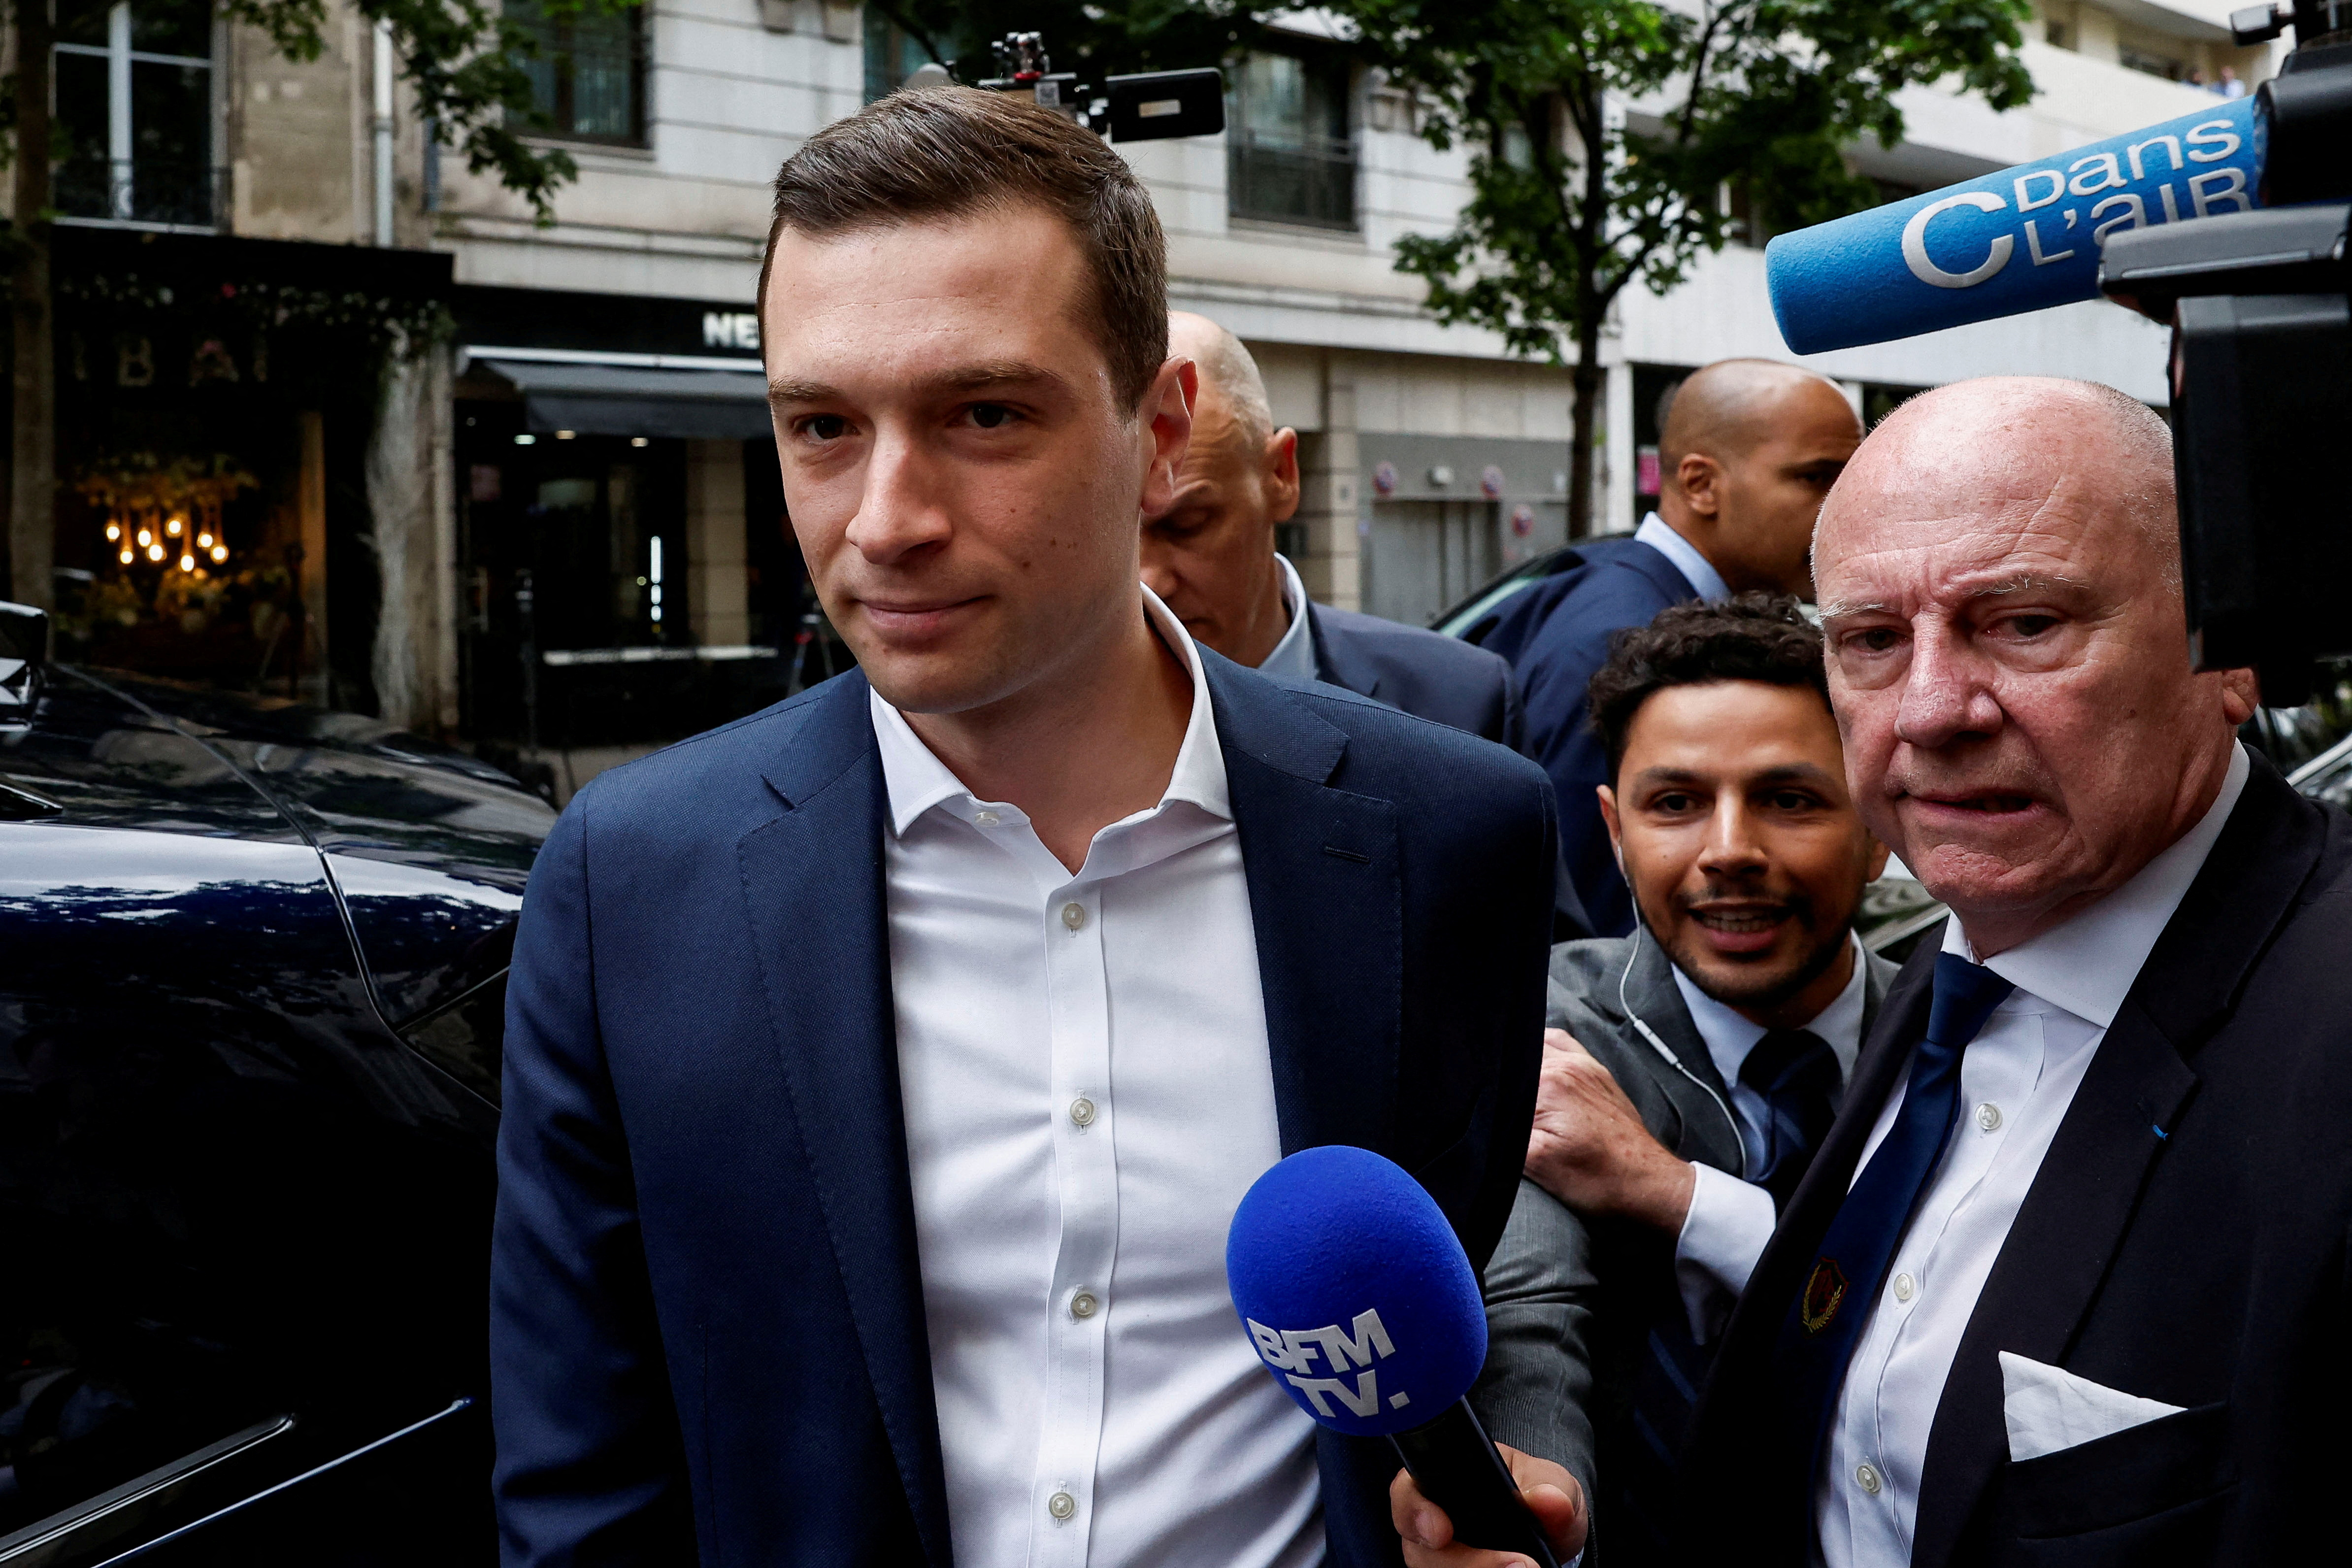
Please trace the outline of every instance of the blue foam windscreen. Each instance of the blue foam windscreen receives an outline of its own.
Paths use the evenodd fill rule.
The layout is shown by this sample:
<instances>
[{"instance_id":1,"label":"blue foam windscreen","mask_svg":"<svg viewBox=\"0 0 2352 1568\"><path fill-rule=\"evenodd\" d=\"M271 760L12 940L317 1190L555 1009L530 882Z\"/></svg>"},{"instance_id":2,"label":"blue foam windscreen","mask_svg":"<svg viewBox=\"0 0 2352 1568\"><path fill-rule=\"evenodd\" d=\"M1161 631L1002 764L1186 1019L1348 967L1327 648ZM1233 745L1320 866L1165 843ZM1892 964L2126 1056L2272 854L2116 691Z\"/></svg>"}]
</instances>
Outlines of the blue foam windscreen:
<instances>
[{"instance_id":1,"label":"blue foam windscreen","mask_svg":"<svg viewBox=\"0 0 2352 1568\"><path fill-rule=\"evenodd\" d=\"M1766 250L1772 310L1790 350L1809 354L1884 341L2097 297L2098 256L2107 236L2121 229L2252 210L2263 155L2252 99L2247 97L2052 157L1770 239Z\"/></svg>"},{"instance_id":2,"label":"blue foam windscreen","mask_svg":"<svg viewBox=\"0 0 2352 1568\"><path fill-rule=\"evenodd\" d=\"M1267 1369L1302 1409L1322 1425L1354 1436L1382 1436L1433 1421L1469 1391L1486 1358L1486 1324L1478 1279L1444 1215L1428 1194L1402 1167L1365 1149L1335 1145L1302 1150L1263 1173L1242 1200L1229 1231L1226 1261L1230 1290L1246 1332Z\"/></svg>"}]
</instances>

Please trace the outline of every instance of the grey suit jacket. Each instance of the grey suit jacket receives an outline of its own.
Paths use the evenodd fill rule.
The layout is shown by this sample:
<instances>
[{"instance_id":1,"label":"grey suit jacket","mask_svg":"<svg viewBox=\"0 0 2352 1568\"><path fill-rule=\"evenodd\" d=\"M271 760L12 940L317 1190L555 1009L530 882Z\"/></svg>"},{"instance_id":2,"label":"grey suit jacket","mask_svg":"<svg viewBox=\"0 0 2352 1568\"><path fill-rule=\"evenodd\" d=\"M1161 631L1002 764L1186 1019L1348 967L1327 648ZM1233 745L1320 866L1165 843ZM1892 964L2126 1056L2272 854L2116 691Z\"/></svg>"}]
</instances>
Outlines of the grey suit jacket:
<instances>
[{"instance_id":1,"label":"grey suit jacket","mask_svg":"<svg viewBox=\"0 0 2352 1568\"><path fill-rule=\"evenodd\" d=\"M1597 1497L1596 1420L1623 1396L1620 1352L1656 1310L1672 1310L1679 1299L1672 1267L1673 1239L1634 1226L1591 1225L1525 1179L1503 1237L1484 1274L1490 1337L1487 1363L1471 1400L1495 1440L1561 1464ZM1654 1136L1678 1155L1738 1175L1744 1171L1744 1150L1725 1085L1673 979L1670 963L1657 943L1642 931L1635 936L1563 942L1552 949L1546 1026L1566 1029L1612 1072ZM1865 953L1864 1037L1897 969L1885 960ZM1685 1072L1667 1061L1634 1027L1628 1015L1638 1016L1675 1054Z\"/></svg>"}]
</instances>

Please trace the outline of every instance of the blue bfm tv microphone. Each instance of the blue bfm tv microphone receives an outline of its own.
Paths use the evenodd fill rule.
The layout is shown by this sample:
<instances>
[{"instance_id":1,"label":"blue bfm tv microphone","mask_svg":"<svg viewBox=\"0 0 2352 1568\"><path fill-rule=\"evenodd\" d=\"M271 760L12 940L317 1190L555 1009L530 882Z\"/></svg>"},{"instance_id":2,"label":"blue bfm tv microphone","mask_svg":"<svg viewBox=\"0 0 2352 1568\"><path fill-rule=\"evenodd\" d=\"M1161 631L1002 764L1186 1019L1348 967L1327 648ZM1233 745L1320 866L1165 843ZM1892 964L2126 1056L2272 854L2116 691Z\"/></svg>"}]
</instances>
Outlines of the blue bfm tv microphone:
<instances>
[{"instance_id":1,"label":"blue bfm tv microphone","mask_svg":"<svg viewBox=\"0 0 2352 1568\"><path fill-rule=\"evenodd\" d=\"M1260 1359L1293 1400L1321 1426L1351 1436L1389 1438L1427 1497L1445 1510L1464 1543L1521 1553L1544 1568L1557 1568L1556 1558L1465 1397L1485 1363L1488 1339L1479 1281L1448 1222L1431 1196L1399 1166L1369 1150L1332 1144L1295 1152L1264 1173L1243 1198L1229 1231L1226 1263L1232 1299Z\"/></svg>"},{"instance_id":2,"label":"blue bfm tv microphone","mask_svg":"<svg viewBox=\"0 0 2352 1568\"><path fill-rule=\"evenodd\" d=\"M1811 353L1874 342L2099 297L2099 256L2112 234L2253 210L2262 181L2265 131L2252 95L2073 151L1770 239L1765 256L1775 318L1791 352Z\"/></svg>"}]
</instances>

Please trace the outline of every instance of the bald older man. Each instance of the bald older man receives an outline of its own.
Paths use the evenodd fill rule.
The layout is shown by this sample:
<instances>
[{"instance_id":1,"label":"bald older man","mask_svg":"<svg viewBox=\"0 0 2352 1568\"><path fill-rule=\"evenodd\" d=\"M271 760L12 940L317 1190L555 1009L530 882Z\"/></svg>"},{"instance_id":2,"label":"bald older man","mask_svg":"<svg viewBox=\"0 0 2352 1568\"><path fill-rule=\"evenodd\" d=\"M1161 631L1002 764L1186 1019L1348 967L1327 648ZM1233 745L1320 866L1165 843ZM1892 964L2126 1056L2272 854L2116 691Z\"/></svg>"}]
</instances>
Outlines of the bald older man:
<instances>
[{"instance_id":1,"label":"bald older man","mask_svg":"<svg viewBox=\"0 0 2352 1568\"><path fill-rule=\"evenodd\" d=\"M1661 437L1663 489L1657 508L1631 537L1582 542L1546 580L1515 598L1479 642L1512 664L1527 710L1526 752L1547 768L1558 794L1563 860L1597 934L1625 935L1634 927L1633 907L1601 816L1597 792L1609 782L1608 758L1587 718L1586 691L1618 630L1646 625L1668 605L1758 589L1811 597L1806 551L1822 500L1862 437L1858 420L1841 390L1814 373L1776 362L1730 359L1696 371L1675 392Z\"/></svg>"},{"instance_id":2,"label":"bald older man","mask_svg":"<svg viewBox=\"0 0 2352 1568\"><path fill-rule=\"evenodd\" d=\"M1192 358L1200 373L1192 441L1178 475L1173 504L1144 527L1141 558L1144 581L1184 623L1193 637L1230 658L1270 675L1336 684L1393 707L1516 748L1520 739L1520 708L1508 664L1494 654L1420 628L1316 604L1307 598L1297 571L1275 548L1275 528L1295 514L1300 496L1297 431L1275 426L1265 386L1253 357L1229 331L1200 315L1175 310L1171 313L1171 353Z\"/></svg>"},{"instance_id":3,"label":"bald older man","mask_svg":"<svg viewBox=\"0 0 2352 1568\"><path fill-rule=\"evenodd\" d=\"M1851 789L1867 824L1954 913L1905 968L1861 1053L1841 1111L1734 1312L1686 1455L1692 1561L1794 1567L2289 1563L2342 1552L2341 1481L2352 1447L2352 821L2298 795L2234 739L2257 697L2248 671L2194 672L2185 626L2168 432L2150 411L2111 389L2059 380L1964 382L1907 403L1865 442L1822 510L1813 554Z\"/></svg>"}]
</instances>

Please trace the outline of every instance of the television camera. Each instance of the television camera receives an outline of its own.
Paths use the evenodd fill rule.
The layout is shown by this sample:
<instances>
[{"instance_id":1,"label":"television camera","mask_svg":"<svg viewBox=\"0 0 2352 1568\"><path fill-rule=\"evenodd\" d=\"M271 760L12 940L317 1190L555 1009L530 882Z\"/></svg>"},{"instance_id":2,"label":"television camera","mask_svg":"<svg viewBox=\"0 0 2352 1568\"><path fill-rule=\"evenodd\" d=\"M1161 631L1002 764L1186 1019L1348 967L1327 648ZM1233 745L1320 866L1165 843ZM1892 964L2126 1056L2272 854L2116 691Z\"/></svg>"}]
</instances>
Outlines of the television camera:
<instances>
[{"instance_id":1,"label":"television camera","mask_svg":"<svg viewBox=\"0 0 2352 1568\"><path fill-rule=\"evenodd\" d=\"M2105 247L2098 281L2105 293L2173 328L2170 376L2185 587L2193 652L2200 668L2257 668L2267 705L2306 701L2320 660L2352 655L2352 514L2336 445L2352 434L2352 270L2347 270L2347 233L2352 196L2352 0L2293 0L2293 6L2259 5L2231 14L2232 35L2241 46L2270 40L2292 26L2297 45L2279 75L2258 89L2253 135L2262 167L2257 210L2115 234Z\"/></svg>"}]
</instances>

